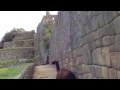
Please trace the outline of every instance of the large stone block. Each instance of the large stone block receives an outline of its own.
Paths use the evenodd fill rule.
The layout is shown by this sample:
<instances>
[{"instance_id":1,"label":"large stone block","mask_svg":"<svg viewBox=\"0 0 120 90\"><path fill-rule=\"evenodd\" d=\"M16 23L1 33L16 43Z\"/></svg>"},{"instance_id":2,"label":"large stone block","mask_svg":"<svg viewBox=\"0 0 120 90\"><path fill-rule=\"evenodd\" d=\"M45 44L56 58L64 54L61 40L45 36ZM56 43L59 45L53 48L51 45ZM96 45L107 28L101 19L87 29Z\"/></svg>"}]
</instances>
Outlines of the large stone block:
<instances>
[{"instance_id":1,"label":"large stone block","mask_svg":"<svg viewBox=\"0 0 120 90\"><path fill-rule=\"evenodd\" d=\"M102 66L103 65L105 64L105 66L110 67L111 67L111 63L110 58L111 55L109 51L109 47L103 47L102 50L102 58L103 62L100 61Z\"/></svg>"},{"instance_id":2,"label":"large stone block","mask_svg":"<svg viewBox=\"0 0 120 90\"><path fill-rule=\"evenodd\" d=\"M102 39L100 39L96 40L96 44L95 42L97 48L104 46L103 45Z\"/></svg>"},{"instance_id":3,"label":"large stone block","mask_svg":"<svg viewBox=\"0 0 120 90\"><path fill-rule=\"evenodd\" d=\"M78 56L82 56L82 48L80 46L78 49L77 47L77 52Z\"/></svg>"},{"instance_id":4,"label":"large stone block","mask_svg":"<svg viewBox=\"0 0 120 90\"><path fill-rule=\"evenodd\" d=\"M115 33L116 33L112 22L104 26L102 30L103 30L103 34L104 36L108 36L115 35Z\"/></svg>"},{"instance_id":5,"label":"large stone block","mask_svg":"<svg viewBox=\"0 0 120 90\"><path fill-rule=\"evenodd\" d=\"M115 69L119 69L120 71L120 52L112 52L111 55L111 59L112 67Z\"/></svg>"},{"instance_id":6,"label":"large stone block","mask_svg":"<svg viewBox=\"0 0 120 90\"><path fill-rule=\"evenodd\" d=\"M78 66L82 64L84 64L83 57L82 55L81 57L77 57L76 66Z\"/></svg>"},{"instance_id":7,"label":"large stone block","mask_svg":"<svg viewBox=\"0 0 120 90\"><path fill-rule=\"evenodd\" d=\"M104 17L103 12L101 12L98 17L99 25L101 27L103 27L105 23L104 21Z\"/></svg>"},{"instance_id":8,"label":"large stone block","mask_svg":"<svg viewBox=\"0 0 120 90\"><path fill-rule=\"evenodd\" d=\"M120 34L116 35L115 36L114 40L115 42L115 51L120 51Z\"/></svg>"},{"instance_id":9,"label":"large stone block","mask_svg":"<svg viewBox=\"0 0 120 90\"><path fill-rule=\"evenodd\" d=\"M108 23L112 21L112 20L118 16L118 12L116 11L107 11L107 15Z\"/></svg>"},{"instance_id":10,"label":"large stone block","mask_svg":"<svg viewBox=\"0 0 120 90\"><path fill-rule=\"evenodd\" d=\"M103 67L102 65L102 75L104 79L109 79L109 72L107 67Z\"/></svg>"},{"instance_id":11,"label":"large stone block","mask_svg":"<svg viewBox=\"0 0 120 90\"><path fill-rule=\"evenodd\" d=\"M103 77L102 74L102 67L97 65L95 65L95 76L98 78L102 78Z\"/></svg>"},{"instance_id":12,"label":"large stone block","mask_svg":"<svg viewBox=\"0 0 120 90\"><path fill-rule=\"evenodd\" d=\"M102 57L102 55L101 48L99 48L95 49L92 53L93 63L94 64L97 65L95 64L99 65L99 61L103 62Z\"/></svg>"},{"instance_id":13,"label":"large stone block","mask_svg":"<svg viewBox=\"0 0 120 90\"><path fill-rule=\"evenodd\" d=\"M83 60L85 60L85 64L93 64L92 59L92 55L89 47L87 43L86 45L83 46Z\"/></svg>"},{"instance_id":14,"label":"large stone block","mask_svg":"<svg viewBox=\"0 0 120 90\"><path fill-rule=\"evenodd\" d=\"M94 77L95 75L95 65L90 65L90 72Z\"/></svg>"},{"instance_id":15,"label":"large stone block","mask_svg":"<svg viewBox=\"0 0 120 90\"><path fill-rule=\"evenodd\" d=\"M99 28L98 19L95 15L91 20L91 25L92 31L94 31L98 29Z\"/></svg>"},{"instance_id":16,"label":"large stone block","mask_svg":"<svg viewBox=\"0 0 120 90\"><path fill-rule=\"evenodd\" d=\"M93 77L91 73L87 73L86 75L86 79L93 79Z\"/></svg>"},{"instance_id":17,"label":"large stone block","mask_svg":"<svg viewBox=\"0 0 120 90\"><path fill-rule=\"evenodd\" d=\"M117 76L119 80L120 78L120 70L117 70Z\"/></svg>"},{"instance_id":18,"label":"large stone block","mask_svg":"<svg viewBox=\"0 0 120 90\"><path fill-rule=\"evenodd\" d=\"M103 46L107 46L112 45L114 40L114 36L105 36L105 38L104 36L102 40L103 42Z\"/></svg>"},{"instance_id":19,"label":"large stone block","mask_svg":"<svg viewBox=\"0 0 120 90\"><path fill-rule=\"evenodd\" d=\"M91 52L96 49L96 42L92 42L88 44L89 47Z\"/></svg>"},{"instance_id":20,"label":"large stone block","mask_svg":"<svg viewBox=\"0 0 120 90\"><path fill-rule=\"evenodd\" d=\"M117 79L117 71L115 69L111 68L109 68L109 79Z\"/></svg>"},{"instance_id":21,"label":"large stone block","mask_svg":"<svg viewBox=\"0 0 120 90\"><path fill-rule=\"evenodd\" d=\"M109 48L110 53L111 52L115 52L115 46L114 45L110 45Z\"/></svg>"},{"instance_id":22,"label":"large stone block","mask_svg":"<svg viewBox=\"0 0 120 90\"><path fill-rule=\"evenodd\" d=\"M80 65L76 67L77 72L75 73L79 74L82 74L82 65Z\"/></svg>"},{"instance_id":23,"label":"large stone block","mask_svg":"<svg viewBox=\"0 0 120 90\"><path fill-rule=\"evenodd\" d=\"M116 33L116 34L120 34L120 17L117 17L113 22Z\"/></svg>"},{"instance_id":24,"label":"large stone block","mask_svg":"<svg viewBox=\"0 0 120 90\"><path fill-rule=\"evenodd\" d=\"M90 65L85 65L85 73L90 73L92 66Z\"/></svg>"}]
</instances>

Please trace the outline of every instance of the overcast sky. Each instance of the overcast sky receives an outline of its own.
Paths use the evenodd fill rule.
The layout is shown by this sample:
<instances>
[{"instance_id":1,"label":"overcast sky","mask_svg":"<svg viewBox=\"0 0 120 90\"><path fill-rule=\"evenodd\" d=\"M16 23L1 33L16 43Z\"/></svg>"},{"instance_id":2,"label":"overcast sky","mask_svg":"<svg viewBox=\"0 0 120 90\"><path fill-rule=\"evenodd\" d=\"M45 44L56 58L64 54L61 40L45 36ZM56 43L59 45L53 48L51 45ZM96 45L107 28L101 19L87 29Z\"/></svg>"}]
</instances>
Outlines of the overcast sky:
<instances>
[{"instance_id":1,"label":"overcast sky","mask_svg":"<svg viewBox=\"0 0 120 90\"><path fill-rule=\"evenodd\" d=\"M23 28L27 31L35 30L36 32L36 29L39 23L40 23L43 16L44 15L46 15L46 12L44 11L0 11L0 41L1 39L7 31L9 31L13 29L14 28ZM56 11L50 11L50 14L56 15L58 12Z\"/></svg>"}]
</instances>

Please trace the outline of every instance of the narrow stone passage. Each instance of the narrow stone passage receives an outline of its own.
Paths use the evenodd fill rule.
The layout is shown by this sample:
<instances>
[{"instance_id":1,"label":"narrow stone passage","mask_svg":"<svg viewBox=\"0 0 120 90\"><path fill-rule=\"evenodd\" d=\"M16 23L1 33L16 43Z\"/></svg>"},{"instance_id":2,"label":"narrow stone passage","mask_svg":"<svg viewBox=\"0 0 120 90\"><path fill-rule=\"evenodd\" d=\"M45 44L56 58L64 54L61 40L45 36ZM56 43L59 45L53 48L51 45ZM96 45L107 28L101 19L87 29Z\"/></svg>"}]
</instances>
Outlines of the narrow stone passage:
<instances>
[{"instance_id":1,"label":"narrow stone passage","mask_svg":"<svg viewBox=\"0 0 120 90\"><path fill-rule=\"evenodd\" d=\"M41 66L37 66L34 68L34 72L33 79L56 79L56 73L57 73L55 68L53 66L49 65L43 65Z\"/></svg>"}]
</instances>

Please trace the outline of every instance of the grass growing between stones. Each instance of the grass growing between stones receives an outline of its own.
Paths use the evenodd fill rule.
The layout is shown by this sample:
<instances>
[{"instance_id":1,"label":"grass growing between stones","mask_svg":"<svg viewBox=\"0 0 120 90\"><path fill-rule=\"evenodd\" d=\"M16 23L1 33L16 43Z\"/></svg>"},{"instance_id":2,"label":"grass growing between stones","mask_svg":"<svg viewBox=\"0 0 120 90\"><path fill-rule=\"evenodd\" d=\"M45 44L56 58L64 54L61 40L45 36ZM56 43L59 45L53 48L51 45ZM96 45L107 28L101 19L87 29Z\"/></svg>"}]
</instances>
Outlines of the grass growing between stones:
<instances>
[{"instance_id":1,"label":"grass growing between stones","mask_svg":"<svg viewBox=\"0 0 120 90\"><path fill-rule=\"evenodd\" d=\"M14 48L8 48L0 49L0 51L5 50L9 50L22 49L34 49L34 47L16 47Z\"/></svg>"},{"instance_id":2,"label":"grass growing between stones","mask_svg":"<svg viewBox=\"0 0 120 90\"><path fill-rule=\"evenodd\" d=\"M17 60L3 60L5 61L0 61L0 64L4 64L16 62L20 62Z\"/></svg>"},{"instance_id":3,"label":"grass growing between stones","mask_svg":"<svg viewBox=\"0 0 120 90\"><path fill-rule=\"evenodd\" d=\"M26 67L32 64L33 63L27 63L16 67L6 68L0 68L0 79L10 79L16 76L22 72Z\"/></svg>"}]
</instances>

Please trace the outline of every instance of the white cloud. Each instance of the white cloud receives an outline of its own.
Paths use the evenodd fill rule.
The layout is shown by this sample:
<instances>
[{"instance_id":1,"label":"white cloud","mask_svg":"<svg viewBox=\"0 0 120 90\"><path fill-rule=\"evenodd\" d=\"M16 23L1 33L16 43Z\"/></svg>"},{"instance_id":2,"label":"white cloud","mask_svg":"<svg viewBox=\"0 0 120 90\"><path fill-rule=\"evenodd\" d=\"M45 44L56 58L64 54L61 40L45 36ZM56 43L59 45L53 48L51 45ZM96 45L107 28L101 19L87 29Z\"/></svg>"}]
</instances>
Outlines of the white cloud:
<instances>
[{"instance_id":1,"label":"white cloud","mask_svg":"<svg viewBox=\"0 0 120 90\"><path fill-rule=\"evenodd\" d=\"M0 11L0 41L1 39L7 31L9 31L13 28L23 28L27 31L34 30L36 31L36 29L39 23L40 23L43 16L44 15L47 13L44 11ZM51 14L57 14L57 11L50 11Z\"/></svg>"}]
</instances>

